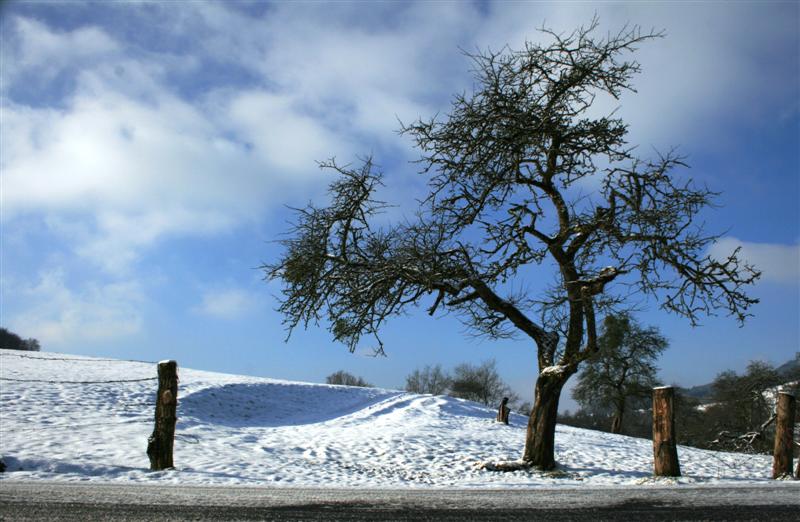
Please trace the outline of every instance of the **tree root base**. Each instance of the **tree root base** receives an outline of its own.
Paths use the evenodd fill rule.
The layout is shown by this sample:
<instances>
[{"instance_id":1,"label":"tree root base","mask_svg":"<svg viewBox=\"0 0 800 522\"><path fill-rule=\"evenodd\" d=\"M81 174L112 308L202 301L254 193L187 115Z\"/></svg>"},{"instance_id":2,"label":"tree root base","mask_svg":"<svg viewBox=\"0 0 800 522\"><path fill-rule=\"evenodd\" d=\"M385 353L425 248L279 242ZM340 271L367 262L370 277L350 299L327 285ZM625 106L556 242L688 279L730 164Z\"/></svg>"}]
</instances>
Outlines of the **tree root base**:
<instances>
[{"instance_id":1,"label":"tree root base","mask_svg":"<svg viewBox=\"0 0 800 522\"><path fill-rule=\"evenodd\" d=\"M476 469L497 472L509 472L524 471L538 474L543 477L552 478L562 478L578 480L583 480L579 476L572 474L560 469L544 470L528 462L519 460L521 461L491 461L481 462L476 464Z\"/></svg>"}]
</instances>

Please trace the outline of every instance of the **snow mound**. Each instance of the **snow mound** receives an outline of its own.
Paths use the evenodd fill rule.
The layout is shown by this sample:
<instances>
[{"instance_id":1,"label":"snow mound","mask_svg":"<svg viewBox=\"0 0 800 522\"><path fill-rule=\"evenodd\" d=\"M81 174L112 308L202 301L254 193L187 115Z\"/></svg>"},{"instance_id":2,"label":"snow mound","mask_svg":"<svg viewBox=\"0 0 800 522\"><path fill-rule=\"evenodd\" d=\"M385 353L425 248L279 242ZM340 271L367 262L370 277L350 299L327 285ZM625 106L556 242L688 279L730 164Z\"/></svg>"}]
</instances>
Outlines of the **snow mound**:
<instances>
[{"instance_id":1,"label":"snow mound","mask_svg":"<svg viewBox=\"0 0 800 522\"><path fill-rule=\"evenodd\" d=\"M394 390L313 384L206 372L180 368L178 420L175 447L176 470L150 472L145 450L152 427L156 385L155 363L0 350L0 451L8 469L0 479L31 480L39 479L339 487L518 487L631 484L664 484L652 479L652 441L561 426L556 431L557 473L541 473L523 466L506 466L507 472L492 471L519 460L524 443L526 419L513 413L510 426L494 423L495 410L470 402L443 396L418 395ZM669 484L750 482L769 481L771 458L678 447L683 477Z\"/></svg>"},{"instance_id":2,"label":"snow mound","mask_svg":"<svg viewBox=\"0 0 800 522\"><path fill-rule=\"evenodd\" d=\"M355 413L385 399L387 394L384 390L370 389L365 390L342 386L300 386L288 383L264 382L250 382L212 386L187 394L180 402L180 414L190 422L201 424L214 424L236 427L271 427L301 425L327 421Z\"/></svg>"}]
</instances>

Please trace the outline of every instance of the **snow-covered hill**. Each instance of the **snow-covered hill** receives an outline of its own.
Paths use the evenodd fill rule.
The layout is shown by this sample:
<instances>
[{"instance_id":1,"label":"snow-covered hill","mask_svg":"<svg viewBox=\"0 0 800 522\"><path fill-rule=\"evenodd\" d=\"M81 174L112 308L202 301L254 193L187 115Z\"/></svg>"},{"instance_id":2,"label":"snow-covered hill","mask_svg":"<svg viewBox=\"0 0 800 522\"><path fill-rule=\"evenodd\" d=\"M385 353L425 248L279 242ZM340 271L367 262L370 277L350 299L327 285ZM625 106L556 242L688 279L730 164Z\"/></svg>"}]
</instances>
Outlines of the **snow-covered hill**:
<instances>
[{"instance_id":1,"label":"snow-covered hill","mask_svg":"<svg viewBox=\"0 0 800 522\"><path fill-rule=\"evenodd\" d=\"M34 480L41 479L341 487L519 487L594 484L652 483L652 445L651 441L561 426L556 432L556 457L561 467L557 474L544 474L533 471L494 472L483 469L481 463L519 459L524 442L526 419L513 413L510 427L495 423L493 410L474 403L444 396L417 395L399 391L314 384L215 373L179 368L179 417L175 448L175 470L150 473L145 449L152 427L156 364L52 354L0 350L0 451L9 469L0 479ZM771 468L770 457L737 455L678 447L683 475L679 483L708 483L769 480Z\"/></svg>"}]
</instances>

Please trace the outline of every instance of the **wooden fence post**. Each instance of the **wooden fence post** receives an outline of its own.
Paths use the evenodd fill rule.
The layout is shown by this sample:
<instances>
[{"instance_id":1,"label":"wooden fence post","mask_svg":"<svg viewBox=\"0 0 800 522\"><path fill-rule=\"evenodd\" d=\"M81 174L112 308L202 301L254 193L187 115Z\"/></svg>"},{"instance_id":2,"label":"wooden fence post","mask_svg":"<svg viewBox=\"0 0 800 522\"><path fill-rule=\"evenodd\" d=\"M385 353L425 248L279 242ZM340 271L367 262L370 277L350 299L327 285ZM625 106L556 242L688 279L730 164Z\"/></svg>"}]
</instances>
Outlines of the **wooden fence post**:
<instances>
[{"instance_id":1,"label":"wooden fence post","mask_svg":"<svg viewBox=\"0 0 800 522\"><path fill-rule=\"evenodd\" d=\"M504 396L498 409L498 413L496 417L496 422L501 422L507 425L509 424L509 419L510 409L507 404L508 404L509 398Z\"/></svg>"},{"instance_id":2,"label":"wooden fence post","mask_svg":"<svg viewBox=\"0 0 800 522\"><path fill-rule=\"evenodd\" d=\"M775 479L785 476L792 477L793 441L793 435L795 416L796 402L795 398L792 394L784 392L779 392L777 400L777 410L776 427L773 458L773 471L772 478Z\"/></svg>"},{"instance_id":3,"label":"wooden fence post","mask_svg":"<svg viewBox=\"0 0 800 522\"><path fill-rule=\"evenodd\" d=\"M677 477L681 476L677 453L674 423L674 412L673 405L674 389L670 387L653 388L653 436L654 458L654 476L662 476Z\"/></svg>"},{"instance_id":4,"label":"wooden fence post","mask_svg":"<svg viewBox=\"0 0 800 522\"><path fill-rule=\"evenodd\" d=\"M176 361L169 360L158 362L158 378L159 384L156 398L155 421L154 429L148 440L147 452L150 462L150 470L161 470L173 467L173 452L178 388L177 365Z\"/></svg>"}]
</instances>

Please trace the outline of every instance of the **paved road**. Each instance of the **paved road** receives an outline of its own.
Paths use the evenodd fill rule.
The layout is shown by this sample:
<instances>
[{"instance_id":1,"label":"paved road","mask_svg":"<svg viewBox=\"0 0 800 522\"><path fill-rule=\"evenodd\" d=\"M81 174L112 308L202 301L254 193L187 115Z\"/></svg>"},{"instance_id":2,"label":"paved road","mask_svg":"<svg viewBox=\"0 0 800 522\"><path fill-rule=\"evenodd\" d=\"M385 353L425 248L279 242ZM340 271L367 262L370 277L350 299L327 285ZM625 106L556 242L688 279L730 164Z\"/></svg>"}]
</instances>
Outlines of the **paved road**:
<instances>
[{"instance_id":1,"label":"paved road","mask_svg":"<svg viewBox=\"0 0 800 522\"><path fill-rule=\"evenodd\" d=\"M115 520L130 521L153 520L341 520L349 521L380 520L418 521L467 520L616 520L628 522L655 520L751 520L755 521L800 520L800 482L786 482L767 485L732 487L696 487L684 485L670 488L649 486L596 488L579 487L525 490L385 490L285 488L216 487L131 485L42 482L15 482L3 479L0 483L0 520Z\"/></svg>"}]
</instances>

